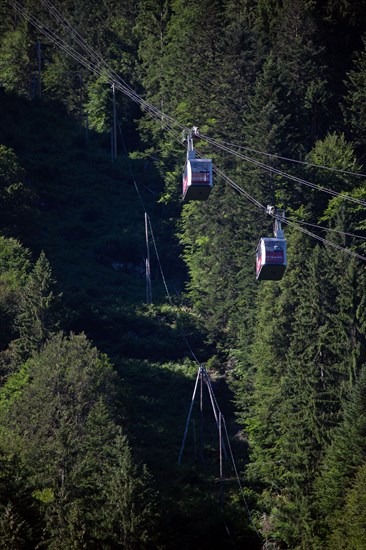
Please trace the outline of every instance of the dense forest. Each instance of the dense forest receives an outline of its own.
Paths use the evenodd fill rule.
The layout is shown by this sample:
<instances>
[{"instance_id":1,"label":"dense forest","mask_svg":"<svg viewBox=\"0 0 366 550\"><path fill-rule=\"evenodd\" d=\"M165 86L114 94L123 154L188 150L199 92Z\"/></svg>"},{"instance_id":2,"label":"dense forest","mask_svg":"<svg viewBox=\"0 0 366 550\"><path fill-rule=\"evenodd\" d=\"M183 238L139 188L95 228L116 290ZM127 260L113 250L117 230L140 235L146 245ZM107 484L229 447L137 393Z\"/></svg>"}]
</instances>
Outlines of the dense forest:
<instances>
[{"instance_id":1,"label":"dense forest","mask_svg":"<svg viewBox=\"0 0 366 550\"><path fill-rule=\"evenodd\" d=\"M6 549L158 548L165 549L245 548L271 550L366 550L366 0L75 0L0 0L0 547ZM255 253L259 238L273 235L273 221L264 208L269 204L286 212L287 269L281 281L255 281ZM197 151L214 162L214 185L208 200L183 202L181 184L186 151L181 132L198 126Z\"/></svg>"}]
</instances>

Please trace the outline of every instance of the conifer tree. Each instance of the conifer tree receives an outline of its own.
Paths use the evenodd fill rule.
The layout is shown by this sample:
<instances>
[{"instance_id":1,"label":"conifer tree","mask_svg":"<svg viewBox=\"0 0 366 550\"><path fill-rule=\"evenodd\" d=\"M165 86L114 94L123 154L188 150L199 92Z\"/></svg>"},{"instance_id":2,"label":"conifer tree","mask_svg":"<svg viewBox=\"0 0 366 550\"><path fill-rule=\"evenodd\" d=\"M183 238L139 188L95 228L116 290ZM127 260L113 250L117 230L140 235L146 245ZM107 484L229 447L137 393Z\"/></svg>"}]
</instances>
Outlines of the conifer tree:
<instances>
[{"instance_id":1,"label":"conifer tree","mask_svg":"<svg viewBox=\"0 0 366 550\"><path fill-rule=\"evenodd\" d=\"M366 546L365 535L365 527L366 505L365 499L366 491L366 466L364 462L359 468L351 485L345 493L345 503L340 512L335 514L337 520L332 522L333 528L329 536L327 548L331 549L336 548L343 550L365 550Z\"/></svg>"},{"instance_id":2,"label":"conifer tree","mask_svg":"<svg viewBox=\"0 0 366 550\"><path fill-rule=\"evenodd\" d=\"M355 54L354 66L347 75L347 93L345 97L345 101L344 114L347 125L351 133L352 138L356 144L360 152L362 160L364 159L366 145L366 133L364 105L366 74L366 39L364 36L363 43L363 49Z\"/></svg>"},{"instance_id":3,"label":"conifer tree","mask_svg":"<svg viewBox=\"0 0 366 550\"><path fill-rule=\"evenodd\" d=\"M0 360L1 367L0 370L2 375L6 373L1 370L7 371L9 367L9 357L8 348L14 338L18 336L16 325L16 310L31 268L30 256L30 252L26 249L17 241L11 238L0 237L0 320L1 324L0 339L0 347L1 351Z\"/></svg>"},{"instance_id":4,"label":"conifer tree","mask_svg":"<svg viewBox=\"0 0 366 550\"><path fill-rule=\"evenodd\" d=\"M339 193L345 193L350 194L355 186L358 186L359 181L356 176L352 176L352 172L356 173L361 171L361 167L356 158L353 144L346 140L344 134L339 134L335 133L329 133L322 139L315 142L314 146L307 156L307 161L312 164L322 166L328 166L334 168L334 171L329 171L310 166L307 169L309 181L316 181L318 185L322 185ZM342 209L351 207L350 203L346 204L342 199L338 199L333 203L334 199L330 201L329 193L321 193L312 189L308 189L302 193L304 198L315 217L331 220L331 216L324 215L324 212L335 210L334 206L338 205L337 213ZM341 230L347 230L347 226L339 229ZM339 214L334 213L334 219ZM348 219L343 222L348 224Z\"/></svg>"},{"instance_id":5,"label":"conifer tree","mask_svg":"<svg viewBox=\"0 0 366 550\"><path fill-rule=\"evenodd\" d=\"M59 334L50 339L41 352L35 354L1 391L0 422L0 447L3 457L18 457L27 494L33 497L33 506L40 514L37 532L41 532L42 542L50 548L63 548L93 546L143 548L151 541L151 528L154 515L153 501L147 474L134 465L126 438L114 421L116 390L114 373L106 357L99 354L83 335L66 338ZM3 501L4 513L9 503Z\"/></svg>"},{"instance_id":6,"label":"conifer tree","mask_svg":"<svg viewBox=\"0 0 366 550\"><path fill-rule=\"evenodd\" d=\"M13 237L18 237L23 235L29 229L30 213L30 207L33 198L33 194L28 186L23 183L24 171L20 164L17 156L13 150L5 146L0 144L0 206L1 226L3 233Z\"/></svg>"},{"instance_id":7,"label":"conifer tree","mask_svg":"<svg viewBox=\"0 0 366 550\"><path fill-rule=\"evenodd\" d=\"M29 30L27 25L21 22L16 29L9 30L0 37L0 79L5 90L9 92L15 92L28 98L32 97L33 85L32 74L36 66L35 63L36 60L35 43L31 49L32 42L29 38Z\"/></svg>"},{"instance_id":8,"label":"conifer tree","mask_svg":"<svg viewBox=\"0 0 366 550\"><path fill-rule=\"evenodd\" d=\"M287 135L288 143L292 150L297 156L302 155L310 148L316 138L322 137L327 121L326 111L329 99L325 69L324 56L324 48L319 39L319 33L314 2L309 2L305 0L285 0L282 4L274 29L272 44L274 56L279 67L282 83L286 91L282 108L282 112L288 116Z\"/></svg>"},{"instance_id":9,"label":"conifer tree","mask_svg":"<svg viewBox=\"0 0 366 550\"><path fill-rule=\"evenodd\" d=\"M57 321L56 314L56 307L60 297L61 296L54 293L55 284L50 265L43 251L42 252L27 280L21 293L18 305L18 311L16 323L19 333L19 338L17 342L17 347L28 355L33 350L38 349L47 339L55 329Z\"/></svg>"},{"instance_id":10,"label":"conifer tree","mask_svg":"<svg viewBox=\"0 0 366 550\"><path fill-rule=\"evenodd\" d=\"M327 527L325 531L326 535L330 532L337 531L338 527L342 525L342 518L344 510L346 490L350 488L358 470L363 464L366 443L364 438L366 417L365 396L366 370L363 366L352 392L344 405L343 419L339 426L335 429L330 446L327 450L321 465L320 474L316 484L316 492L318 505L323 517L323 521Z\"/></svg>"},{"instance_id":11,"label":"conifer tree","mask_svg":"<svg viewBox=\"0 0 366 550\"><path fill-rule=\"evenodd\" d=\"M242 394L241 401L247 400L246 414L243 418L249 437L251 459L247 471L251 477L271 487L279 486L279 469L274 456L271 460L271 455L276 451L282 421L281 410L283 406L282 383L285 372L285 365L292 335L292 327L302 290L307 274L301 263L304 252L310 250L310 244L300 233L294 232L288 236L288 266L282 283L262 282L256 301L255 327L252 347L249 356L249 367L246 375L249 379L250 390L246 395L238 386L236 394L237 398Z\"/></svg>"},{"instance_id":12,"label":"conifer tree","mask_svg":"<svg viewBox=\"0 0 366 550\"><path fill-rule=\"evenodd\" d=\"M329 442L333 430L339 421L342 400L346 392L353 374L354 364L349 345L352 328L352 311L345 309L341 297L342 287L340 283L347 264L344 258L335 259L331 251L316 247L308 264L309 269L294 320L292 336L286 360L286 368L282 382L281 433L279 438L276 459L281 466L283 484L282 493L285 497L280 508L279 517L283 527L283 536L289 545L302 544L304 548L311 543L317 529L316 522L313 518L314 503L312 494L315 477L325 448ZM347 314L347 322L343 327L348 337L340 338L339 315L345 320ZM333 272L335 260L339 268ZM355 353L359 351L356 343Z\"/></svg>"}]
</instances>

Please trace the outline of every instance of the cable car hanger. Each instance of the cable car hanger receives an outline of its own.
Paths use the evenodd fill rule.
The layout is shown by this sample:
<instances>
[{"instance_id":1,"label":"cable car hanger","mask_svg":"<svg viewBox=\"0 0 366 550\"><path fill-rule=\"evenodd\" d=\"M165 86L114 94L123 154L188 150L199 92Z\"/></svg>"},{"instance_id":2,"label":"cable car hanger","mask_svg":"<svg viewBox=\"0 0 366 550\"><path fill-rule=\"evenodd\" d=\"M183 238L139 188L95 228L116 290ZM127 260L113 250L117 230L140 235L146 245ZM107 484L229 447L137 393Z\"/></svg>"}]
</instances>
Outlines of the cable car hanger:
<instances>
[{"instance_id":1,"label":"cable car hanger","mask_svg":"<svg viewBox=\"0 0 366 550\"><path fill-rule=\"evenodd\" d=\"M282 224L285 220L285 211L277 209L273 206L267 205L267 213L271 215L274 219L274 238L263 237L261 238L257 247L256 258L256 280L278 280L282 279L284 273L287 265L286 254L286 241L284 235L284 231L282 228Z\"/></svg>"},{"instance_id":2,"label":"cable car hanger","mask_svg":"<svg viewBox=\"0 0 366 550\"><path fill-rule=\"evenodd\" d=\"M196 152L193 145L193 136L199 137L199 131L198 127L194 127L188 131L183 131L183 142L187 142L187 157L185 167L183 173L183 201L196 200L206 200L210 193L213 185L212 178L212 159L208 159L196 158Z\"/></svg>"}]
</instances>

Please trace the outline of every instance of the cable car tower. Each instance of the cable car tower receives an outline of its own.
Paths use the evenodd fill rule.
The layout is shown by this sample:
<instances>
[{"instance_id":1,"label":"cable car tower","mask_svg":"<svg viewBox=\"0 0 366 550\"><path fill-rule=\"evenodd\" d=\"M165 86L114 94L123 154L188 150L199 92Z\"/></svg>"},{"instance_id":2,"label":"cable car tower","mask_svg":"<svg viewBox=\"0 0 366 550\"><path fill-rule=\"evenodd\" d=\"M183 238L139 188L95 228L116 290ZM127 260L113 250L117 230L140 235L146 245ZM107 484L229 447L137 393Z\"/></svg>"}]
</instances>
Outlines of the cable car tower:
<instances>
[{"instance_id":1,"label":"cable car tower","mask_svg":"<svg viewBox=\"0 0 366 550\"><path fill-rule=\"evenodd\" d=\"M267 206L267 213L271 215L274 219L274 238L261 238L257 247L256 258L256 280L278 280L282 279L284 273L287 265L286 254L286 241L284 236L284 232L282 228L282 222L285 218L285 211L277 209L273 206Z\"/></svg>"},{"instance_id":2,"label":"cable car tower","mask_svg":"<svg viewBox=\"0 0 366 550\"><path fill-rule=\"evenodd\" d=\"M212 159L208 159L196 158L196 152L193 146L193 135L199 138L199 131L197 127L193 127L188 133L183 132L183 141L186 141L187 145L187 158L183 174L183 201L196 200L206 200L210 193L213 185L212 180Z\"/></svg>"}]
</instances>

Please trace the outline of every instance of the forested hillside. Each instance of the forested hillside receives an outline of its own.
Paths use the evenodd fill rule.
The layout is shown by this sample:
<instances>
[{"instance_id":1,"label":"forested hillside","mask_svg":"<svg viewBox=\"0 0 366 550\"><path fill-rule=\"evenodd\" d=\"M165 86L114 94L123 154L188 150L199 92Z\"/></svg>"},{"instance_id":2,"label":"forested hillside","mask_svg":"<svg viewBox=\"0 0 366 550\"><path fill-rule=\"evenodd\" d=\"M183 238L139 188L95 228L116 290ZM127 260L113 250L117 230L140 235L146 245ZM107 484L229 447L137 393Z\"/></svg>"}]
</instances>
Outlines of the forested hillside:
<instances>
[{"instance_id":1,"label":"forested hillside","mask_svg":"<svg viewBox=\"0 0 366 550\"><path fill-rule=\"evenodd\" d=\"M366 292L366 1L298 0L160 0L96 1L1 0L0 13L0 547L8 549L51 548L229 548L366 550ZM259 238L273 235L273 219L266 212L267 204L286 211L287 269L281 281L255 281L255 253ZM194 144L200 156L214 160L214 185L208 200L182 203L181 180L187 150L181 136L194 126L200 129ZM198 390L190 423L185 424L195 386ZM219 453L221 426L225 443Z\"/></svg>"}]
</instances>

